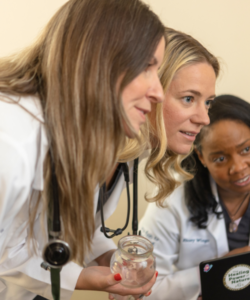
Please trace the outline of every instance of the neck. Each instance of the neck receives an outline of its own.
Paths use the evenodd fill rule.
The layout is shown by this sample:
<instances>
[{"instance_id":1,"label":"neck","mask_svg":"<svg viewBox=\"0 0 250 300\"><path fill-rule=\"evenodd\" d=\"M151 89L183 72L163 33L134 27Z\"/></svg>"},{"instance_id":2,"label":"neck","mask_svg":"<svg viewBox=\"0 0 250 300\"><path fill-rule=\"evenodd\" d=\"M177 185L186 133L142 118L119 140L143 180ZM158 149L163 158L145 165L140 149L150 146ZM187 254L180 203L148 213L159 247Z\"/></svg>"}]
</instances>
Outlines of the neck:
<instances>
[{"instance_id":1,"label":"neck","mask_svg":"<svg viewBox=\"0 0 250 300\"><path fill-rule=\"evenodd\" d=\"M221 201L223 201L223 203L235 203L235 202L243 200L247 194L250 194L250 192L248 191L243 193L239 193L228 190L223 189L219 186L217 185L218 194Z\"/></svg>"},{"instance_id":2,"label":"neck","mask_svg":"<svg viewBox=\"0 0 250 300\"><path fill-rule=\"evenodd\" d=\"M217 186L218 190L219 197L225 206L232 220L235 220L243 216L248 206L249 200L249 195L250 195L249 191L242 193L233 193L230 191L224 190Z\"/></svg>"}]
</instances>

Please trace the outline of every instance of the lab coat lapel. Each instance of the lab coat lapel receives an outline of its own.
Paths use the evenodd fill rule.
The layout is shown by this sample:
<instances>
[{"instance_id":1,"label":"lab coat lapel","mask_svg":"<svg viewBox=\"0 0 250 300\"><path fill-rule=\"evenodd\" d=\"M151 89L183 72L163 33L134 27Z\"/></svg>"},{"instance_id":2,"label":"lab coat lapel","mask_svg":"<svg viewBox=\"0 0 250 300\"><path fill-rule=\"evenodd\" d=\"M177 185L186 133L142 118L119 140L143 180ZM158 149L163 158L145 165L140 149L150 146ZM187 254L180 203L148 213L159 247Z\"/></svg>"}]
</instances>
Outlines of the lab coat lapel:
<instances>
[{"instance_id":1,"label":"lab coat lapel","mask_svg":"<svg viewBox=\"0 0 250 300\"><path fill-rule=\"evenodd\" d=\"M207 228L208 230L214 238L216 242L217 248L217 257L220 257L224 255L229 252L229 250L227 236L225 224L225 221L223 217L219 219L217 217L215 214L211 214L209 218L208 224ZM217 202L219 202L219 200L217 188L216 184L210 175L210 182L212 193L214 196ZM219 205L217 209L218 212L222 211L222 209L220 205Z\"/></svg>"},{"instance_id":2,"label":"lab coat lapel","mask_svg":"<svg viewBox=\"0 0 250 300\"><path fill-rule=\"evenodd\" d=\"M215 214L214 214L212 215L211 215L209 223L207 229L211 234L214 238L216 242L217 250L217 257L220 257L224 255L229 252L228 244L227 235L226 231L224 218L220 219L219 220Z\"/></svg>"}]
</instances>

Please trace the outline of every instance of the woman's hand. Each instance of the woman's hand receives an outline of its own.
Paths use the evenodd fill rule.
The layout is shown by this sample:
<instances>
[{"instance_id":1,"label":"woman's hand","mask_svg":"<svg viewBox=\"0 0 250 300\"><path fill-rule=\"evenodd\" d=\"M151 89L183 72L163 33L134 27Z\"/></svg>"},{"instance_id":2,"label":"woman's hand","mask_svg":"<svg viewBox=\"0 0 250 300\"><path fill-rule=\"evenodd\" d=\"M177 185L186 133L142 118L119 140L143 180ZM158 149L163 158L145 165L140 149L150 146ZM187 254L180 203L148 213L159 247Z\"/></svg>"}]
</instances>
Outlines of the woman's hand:
<instances>
[{"instance_id":1,"label":"woman's hand","mask_svg":"<svg viewBox=\"0 0 250 300\"><path fill-rule=\"evenodd\" d=\"M148 293L155 282L158 272L156 272L152 279L148 283L141 287L135 288L129 288L125 287L119 283L122 279L121 274L112 274L109 267L94 266L92 267L88 267L82 270L78 279L75 289L82 290L90 290L103 291L124 296L129 295L133 295L136 299L140 297L139 296L148 294Z\"/></svg>"},{"instance_id":2,"label":"woman's hand","mask_svg":"<svg viewBox=\"0 0 250 300\"><path fill-rule=\"evenodd\" d=\"M246 246L244 247L235 249L227 253L224 257L230 256L232 255L241 254L247 252L249 252L250 250L250 246Z\"/></svg>"}]
</instances>

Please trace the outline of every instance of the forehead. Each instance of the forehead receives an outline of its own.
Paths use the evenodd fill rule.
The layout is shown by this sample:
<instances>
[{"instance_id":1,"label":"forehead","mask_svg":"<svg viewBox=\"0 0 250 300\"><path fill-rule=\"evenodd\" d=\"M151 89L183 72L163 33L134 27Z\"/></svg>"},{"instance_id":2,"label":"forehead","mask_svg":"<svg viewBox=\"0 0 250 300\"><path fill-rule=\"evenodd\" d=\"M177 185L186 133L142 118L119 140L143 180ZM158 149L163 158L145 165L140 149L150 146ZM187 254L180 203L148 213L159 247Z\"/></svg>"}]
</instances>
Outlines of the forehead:
<instances>
[{"instance_id":1,"label":"forehead","mask_svg":"<svg viewBox=\"0 0 250 300\"><path fill-rule=\"evenodd\" d=\"M222 120L206 128L204 134L203 132L203 137L201 143L203 150L211 152L221 151L226 152L235 149L239 145L246 141L246 140L250 138L250 128L244 123L240 121L230 120Z\"/></svg>"},{"instance_id":2,"label":"forehead","mask_svg":"<svg viewBox=\"0 0 250 300\"><path fill-rule=\"evenodd\" d=\"M209 63L205 62L190 62L192 63L187 63L187 64L180 67L176 72L174 76L174 78L179 78L181 75L181 77L188 73L192 73L194 77L199 75L199 73L203 71L212 70L215 75L215 73L213 68Z\"/></svg>"},{"instance_id":3,"label":"forehead","mask_svg":"<svg viewBox=\"0 0 250 300\"><path fill-rule=\"evenodd\" d=\"M160 65L163 59L165 48L165 39L166 38L162 37L158 44L154 53L154 56L157 60L158 65Z\"/></svg>"},{"instance_id":4,"label":"forehead","mask_svg":"<svg viewBox=\"0 0 250 300\"><path fill-rule=\"evenodd\" d=\"M211 65L205 62L201 62L199 63L194 63L186 65L182 67L176 72L174 76L171 84L173 89L174 88L183 88L190 87L190 86L194 89L198 89L198 91L200 87L204 87L205 91L208 88L211 93L210 89L215 87L216 77L214 70Z\"/></svg>"}]
</instances>

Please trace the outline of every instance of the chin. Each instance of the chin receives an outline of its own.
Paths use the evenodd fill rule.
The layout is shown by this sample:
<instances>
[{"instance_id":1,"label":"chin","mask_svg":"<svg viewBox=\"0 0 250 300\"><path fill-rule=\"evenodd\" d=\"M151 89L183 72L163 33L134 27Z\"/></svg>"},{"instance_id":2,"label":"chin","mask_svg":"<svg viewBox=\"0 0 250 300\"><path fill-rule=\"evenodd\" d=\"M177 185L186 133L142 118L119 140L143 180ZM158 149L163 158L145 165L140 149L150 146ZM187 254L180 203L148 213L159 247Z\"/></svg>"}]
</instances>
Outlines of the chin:
<instances>
[{"instance_id":1,"label":"chin","mask_svg":"<svg viewBox=\"0 0 250 300\"><path fill-rule=\"evenodd\" d=\"M173 152L178 155L188 155L190 152L192 148L192 146L183 145L182 148L180 145L176 145L175 147L168 146L168 150L172 151Z\"/></svg>"},{"instance_id":2,"label":"chin","mask_svg":"<svg viewBox=\"0 0 250 300\"><path fill-rule=\"evenodd\" d=\"M136 126L132 126L132 131L130 128L126 123L122 124L124 125L124 132L127 138L132 139L136 137L139 133L140 127L138 126L134 127Z\"/></svg>"},{"instance_id":3,"label":"chin","mask_svg":"<svg viewBox=\"0 0 250 300\"><path fill-rule=\"evenodd\" d=\"M131 130L128 128L125 129L125 134L127 138L132 139L136 138L136 137L139 133L139 129L137 130L133 129L135 130Z\"/></svg>"}]
</instances>

